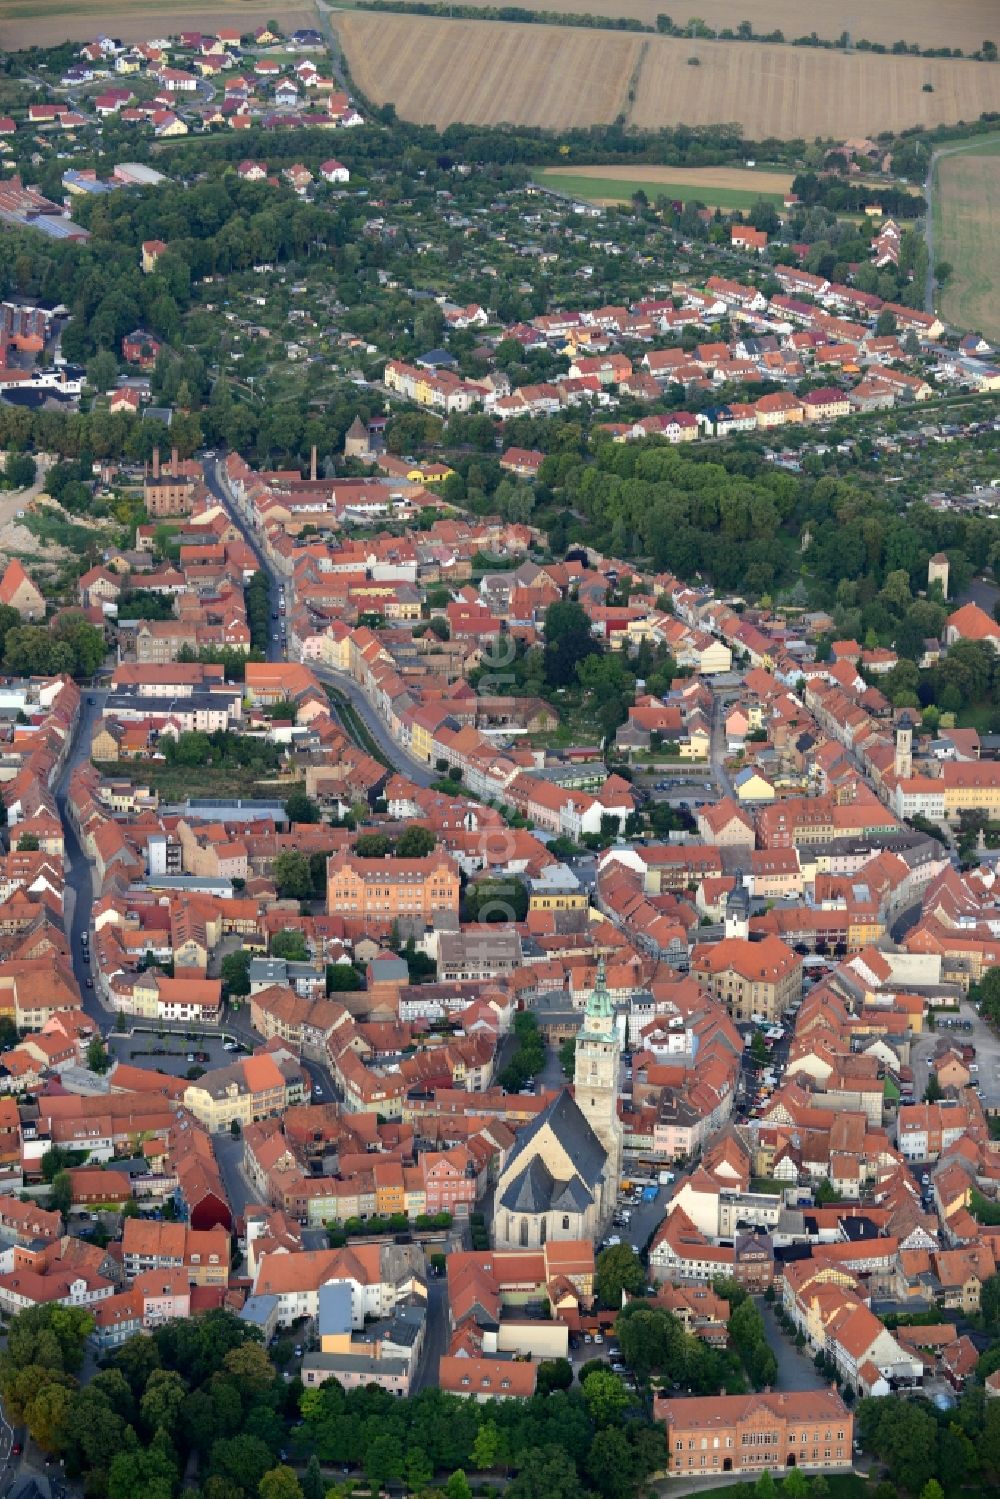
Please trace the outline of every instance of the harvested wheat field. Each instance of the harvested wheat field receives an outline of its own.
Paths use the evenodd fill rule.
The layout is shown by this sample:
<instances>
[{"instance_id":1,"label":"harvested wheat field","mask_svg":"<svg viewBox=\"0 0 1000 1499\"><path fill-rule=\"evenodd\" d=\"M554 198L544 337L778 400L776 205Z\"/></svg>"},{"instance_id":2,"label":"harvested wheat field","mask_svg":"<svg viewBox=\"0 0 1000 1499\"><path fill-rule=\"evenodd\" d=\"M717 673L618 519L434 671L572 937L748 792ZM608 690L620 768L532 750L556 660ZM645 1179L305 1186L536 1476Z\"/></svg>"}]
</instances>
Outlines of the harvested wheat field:
<instances>
[{"instance_id":1,"label":"harvested wheat field","mask_svg":"<svg viewBox=\"0 0 1000 1499\"><path fill-rule=\"evenodd\" d=\"M275 6L267 0L168 0L139 4L133 0L0 0L0 47L10 51L30 46L53 46L67 40L86 40L108 33L131 43L195 28L209 34L217 27L238 25L247 31L275 16ZM316 25L316 8L308 0L277 9L284 29Z\"/></svg>"},{"instance_id":2,"label":"harvested wheat field","mask_svg":"<svg viewBox=\"0 0 1000 1499\"><path fill-rule=\"evenodd\" d=\"M358 12L334 14L352 75L363 92L378 103L393 102L401 117L442 127L450 123L534 125L556 130L613 120L620 113L641 130L677 124L739 123L749 139L833 137L976 119L983 111L1000 111L1000 65L837 52L775 45L701 42L580 29Z\"/></svg>"},{"instance_id":3,"label":"harvested wheat field","mask_svg":"<svg viewBox=\"0 0 1000 1499\"><path fill-rule=\"evenodd\" d=\"M459 21L360 11L332 15L355 83L370 100L393 103L400 117L441 127L457 121L482 125L508 123L556 130L611 121L621 110L645 38L625 34L496 22Z\"/></svg>"},{"instance_id":4,"label":"harvested wheat field","mask_svg":"<svg viewBox=\"0 0 1000 1499\"><path fill-rule=\"evenodd\" d=\"M655 28L657 14L667 11L677 25L684 25L690 14L696 14L713 30L734 29L748 19L759 36L780 30L788 41L815 32L822 40L837 41L845 30L853 41L864 39L889 46L900 40L924 48L959 47L967 56L979 49L984 39L993 39L1000 45L1000 16L996 0L880 0L874 5L868 0L846 0L837 8L796 0L702 0L695 7L666 7L663 0L514 0L517 4L533 10L561 13L588 13L618 19L629 16ZM461 0L466 5L495 5L498 0Z\"/></svg>"},{"instance_id":5,"label":"harvested wheat field","mask_svg":"<svg viewBox=\"0 0 1000 1499\"><path fill-rule=\"evenodd\" d=\"M1000 235L1000 142L984 140L982 148L941 156L936 168L934 198L935 261L948 261L953 267L952 276L938 294L940 311L958 326L973 329L993 339L1000 338L1000 259L996 250Z\"/></svg>"},{"instance_id":6,"label":"harvested wheat field","mask_svg":"<svg viewBox=\"0 0 1000 1499\"><path fill-rule=\"evenodd\" d=\"M939 59L932 60L754 44L697 42L655 38L647 52L629 122L645 130L682 121L690 125L737 121L751 139L824 136L834 138L977 119L982 112L1000 110L1000 66ZM692 56L700 61L697 67L687 64ZM934 92L923 92L923 85L930 84Z\"/></svg>"}]
</instances>

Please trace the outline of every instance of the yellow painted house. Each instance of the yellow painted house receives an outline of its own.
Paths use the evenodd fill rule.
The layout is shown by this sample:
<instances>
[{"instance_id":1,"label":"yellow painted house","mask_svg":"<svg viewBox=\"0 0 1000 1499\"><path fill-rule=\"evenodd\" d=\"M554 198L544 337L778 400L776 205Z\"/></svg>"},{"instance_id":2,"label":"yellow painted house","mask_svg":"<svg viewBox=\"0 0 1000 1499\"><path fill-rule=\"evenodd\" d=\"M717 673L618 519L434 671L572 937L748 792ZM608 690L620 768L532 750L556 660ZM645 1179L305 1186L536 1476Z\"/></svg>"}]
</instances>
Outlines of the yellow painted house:
<instances>
[{"instance_id":1,"label":"yellow painted house","mask_svg":"<svg viewBox=\"0 0 1000 1499\"><path fill-rule=\"evenodd\" d=\"M695 728L679 741L681 759L696 760L704 760L708 758L710 747L710 736L707 731Z\"/></svg>"},{"instance_id":2,"label":"yellow painted house","mask_svg":"<svg viewBox=\"0 0 1000 1499\"><path fill-rule=\"evenodd\" d=\"M695 648L698 668L701 674L711 674L730 671L732 664L732 653L729 647L723 642L713 637L709 643Z\"/></svg>"},{"instance_id":3,"label":"yellow painted house","mask_svg":"<svg viewBox=\"0 0 1000 1499\"><path fill-rule=\"evenodd\" d=\"M426 485L439 484L452 475L454 471L444 464L438 463L422 465L415 464L408 471L406 476L409 481L422 483Z\"/></svg>"},{"instance_id":4,"label":"yellow painted house","mask_svg":"<svg viewBox=\"0 0 1000 1499\"><path fill-rule=\"evenodd\" d=\"M529 899L529 910L536 911L540 910L555 911L586 910L590 899L585 890L553 890L547 889L538 891L532 890Z\"/></svg>"},{"instance_id":5,"label":"yellow painted house","mask_svg":"<svg viewBox=\"0 0 1000 1499\"><path fill-rule=\"evenodd\" d=\"M169 138L185 136L189 133L189 128L185 121L178 117L158 129L156 133L158 138Z\"/></svg>"},{"instance_id":6,"label":"yellow painted house","mask_svg":"<svg viewBox=\"0 0 1000 1499\"><path fill-rule=\"evenodd\" d=\"M411 750L415 757L428 764L432 763L433 753L433 731L427 726L417 721L416 717L411 717L411 737L410 744Z\"/></svg>"},{"instance_id":7,"label":"yellow painted house","mask_svg":"<svg viewBox=\"0 0 1000 1499\"><path fill-rule=\"evenodd\" d=\"M735 778L734 785L738 800L742 803L758 803L773 802L775 798L775 791L772 785L757 772L749 768Z\"/></svg>"},{"instance_id":8,"label":"yellow painted house","mask_svg":"<svg viewBox=\"0 0 1000 1499\"><path fill-rule=\"evenodd\" d=\"M350 636L342 631L327 630L322 637L320 647L320 659L331 668L346 672L350 671Z\"/></svg>"}]
</instances>

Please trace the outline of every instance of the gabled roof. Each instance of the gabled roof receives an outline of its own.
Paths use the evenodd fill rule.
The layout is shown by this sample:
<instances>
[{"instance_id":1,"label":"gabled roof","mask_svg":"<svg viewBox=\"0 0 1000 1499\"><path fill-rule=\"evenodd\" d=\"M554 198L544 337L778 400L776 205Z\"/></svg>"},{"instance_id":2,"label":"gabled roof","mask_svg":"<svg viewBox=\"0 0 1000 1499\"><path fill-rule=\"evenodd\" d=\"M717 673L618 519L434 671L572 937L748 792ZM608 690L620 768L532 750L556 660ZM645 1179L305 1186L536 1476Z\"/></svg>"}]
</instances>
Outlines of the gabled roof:
<instances>
[{"instance_id":1,"label":"gabled roof","mask_svg":"<svg viewBox=\"0 0 1000 1499\"><path fill-rule=\"evenodd\" d=\"M508 1169L528 1150L546 1127L550 1128L558 1141L574 1164L579 1175L586 1182L597 1182L603 1169L607 1158L604 1148L568 1090L562 1089L549 1106L518 1134L517 1142L508 1162Z\"/></svg>"}]
</instances>

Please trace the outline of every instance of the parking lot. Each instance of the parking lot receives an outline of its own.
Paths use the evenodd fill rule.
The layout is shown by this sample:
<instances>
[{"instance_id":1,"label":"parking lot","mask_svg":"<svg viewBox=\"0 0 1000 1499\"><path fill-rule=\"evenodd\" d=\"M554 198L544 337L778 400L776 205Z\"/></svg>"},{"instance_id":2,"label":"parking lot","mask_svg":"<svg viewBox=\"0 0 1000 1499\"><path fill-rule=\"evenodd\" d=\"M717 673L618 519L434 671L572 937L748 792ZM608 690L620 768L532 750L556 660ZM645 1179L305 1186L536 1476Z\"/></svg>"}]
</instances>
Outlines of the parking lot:
<instances>
[{"instance_id":1,"label":"parking lot","mask_svg":"<svg viewBox=\"0 0 1000 1499\"><path fill-rule=\"evenodd\" d=\"M206 1070L230 1064L238 1053L226 1051L221 1038L200 1036L191 1039L184 1034L166 1034L162 1036L154 1032L142 1031L124 1035L113 1032L106 1037L107 1048L114 1058L128 1064L155 1070L180 1078L184 1078L191 1067L199 1066Z\"/></svg>"},{"instance_id":2,"label":"parking lot","mask_svg":"<svg viewBox=\"0 0 1000 1499\"><path fill-rule=\"evenodd\" d=\"M911 1065L914 1076L914 1097L922 1100L927 1084L930 1058L941 1040L953 1041L956 1045L971 1045L976 1048L974 1082L978 1085L984 1108L1000 1109L1000 1039L981 1017L973 1004L964 999L960 1004L956 1017L938 1014L935 1029L915 1038L911 1052ZM945 1023L954 1018L960 1019L962 1026Z\"/></svg>"},{"instance_id":3,"label":"parking lot","mask_svg":"<svg viewBox=\"0 0 1000 1499\"><path fill-rule=\"evenodd\" d=\"M666 1215L667 1205L671 1196L677 1185L676 1174L675 1180L669 1184L657 1185L656 1194L651 1198L641 1197L637 1200L634 1192L618 1192L614 1220L610 1229L607 1242L616 1237L624 1244L630 1245L637 1253L641 1252ZM623 1169L623 1180L630 1180L627 1165ZM636 1175L646 1178L647 1173L642 1172ZM624 1217L625 1212L629 1215L627 1222Z\"/></svg>"},{"instance_id":4,"label":"parking lot","mask_svg":"<svg viewBox=\"0 0 1000 1499\"><path fill-rule=\"evenodd\" d=\"M664 775L652 774L641 779L640 784L654 801L666 801L677 807L682 804L694 813L700 806L718 801L720 797L719 789L712 780L690 779L672 774Z\"/></svg>"}]
</instances>

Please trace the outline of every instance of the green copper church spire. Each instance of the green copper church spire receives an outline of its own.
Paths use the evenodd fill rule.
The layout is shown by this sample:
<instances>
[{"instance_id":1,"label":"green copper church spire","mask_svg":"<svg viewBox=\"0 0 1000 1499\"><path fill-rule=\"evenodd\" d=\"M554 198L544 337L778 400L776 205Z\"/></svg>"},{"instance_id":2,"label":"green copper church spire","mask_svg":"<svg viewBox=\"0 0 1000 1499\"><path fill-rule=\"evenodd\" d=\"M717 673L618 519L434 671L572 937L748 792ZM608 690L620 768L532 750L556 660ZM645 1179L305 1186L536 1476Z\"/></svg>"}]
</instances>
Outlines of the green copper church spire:
<instances>
[{"instance_id":1,"label":"green copper church spire","mask_svg":"<svg viewBox=\"0 0 1000 1499\"><path fill-rule=\"evenodd\" d=\"M606 973L604 960L602 956L598 963L596 976L586 1008L586 1015L594 1019L611 1021L613 1017L613 1007L606 983Z\"/></svg>"}]
</instances>

